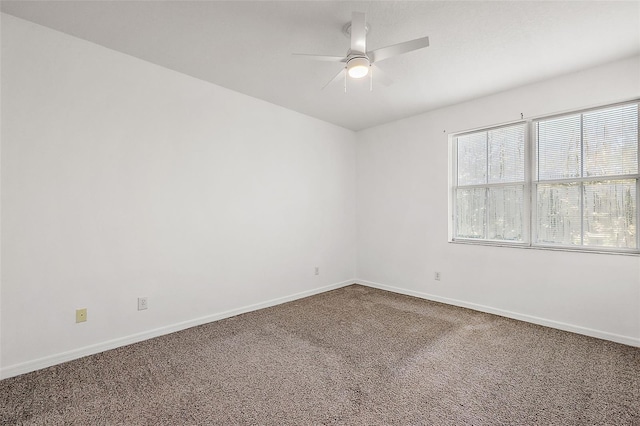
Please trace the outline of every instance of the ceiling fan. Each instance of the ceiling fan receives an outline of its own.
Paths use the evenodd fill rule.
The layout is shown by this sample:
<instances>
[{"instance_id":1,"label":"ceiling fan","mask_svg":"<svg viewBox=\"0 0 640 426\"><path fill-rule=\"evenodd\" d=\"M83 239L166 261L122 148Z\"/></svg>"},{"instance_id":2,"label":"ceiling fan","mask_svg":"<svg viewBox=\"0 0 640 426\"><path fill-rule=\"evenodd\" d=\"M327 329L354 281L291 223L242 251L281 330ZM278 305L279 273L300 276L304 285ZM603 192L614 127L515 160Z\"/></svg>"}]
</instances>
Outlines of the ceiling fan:
<instances>
[{"instance_id":1,"label":"ceiling fan","mask_svg":"<svg viewBox=\"0 0 640 426\"><path fill-rule=\"evenodd\" d=\"M346 34L350 35L350 48L345 57L308 54L294 54L294 55L316 60L335 62L340 62L345 64L344 68L331 80L321 89L323 89L344 75L346 93L346 85L347 75L354 79L358 79L370 75L372 89L372 65L383 60L418 49L424 48L429 46L429 37L424 37L381 48L371 51L366 51L366 36L368 29L365 19L365 13L359 12L352 12L352 23L347 23L343 30ZM392 82L383 76L383 81ZM378 68L376 74L380 73Z\"/></svg>"}]
</instances>

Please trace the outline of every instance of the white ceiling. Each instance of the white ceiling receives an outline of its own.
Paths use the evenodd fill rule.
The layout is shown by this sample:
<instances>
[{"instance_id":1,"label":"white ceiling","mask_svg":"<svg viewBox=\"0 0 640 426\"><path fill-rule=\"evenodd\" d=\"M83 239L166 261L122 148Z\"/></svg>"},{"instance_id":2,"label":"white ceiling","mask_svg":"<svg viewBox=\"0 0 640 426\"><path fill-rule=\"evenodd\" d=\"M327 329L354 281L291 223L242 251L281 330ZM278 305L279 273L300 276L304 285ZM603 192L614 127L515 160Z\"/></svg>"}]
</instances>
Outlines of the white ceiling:
<instances>
[{"instance_id":1,"label":"white ceiling","mask_svg":"<svg viewBox=\"0 0 640 426\"><path fill-rule=\"evenodd\" d=\"M358 130L588 67L640 54L640 2L582 1L559 2L527 1L496 2L392 1L351 2L333 1L83 1L2 1L2 11L148 61L353 130ZM340 70L341 64L297 59L291 53L309 53L345 56L350 42L341 31L344 24L350 21L352 11L365 11L370 29L367 42L370 50L424 36L430 36L430 47L384 61L378 65L395 83L387 87L376 83L374 72L374 91L369 93L368 82L353 81L345 95L341 82L320 90Z\"/></svg>"}]
</instances>

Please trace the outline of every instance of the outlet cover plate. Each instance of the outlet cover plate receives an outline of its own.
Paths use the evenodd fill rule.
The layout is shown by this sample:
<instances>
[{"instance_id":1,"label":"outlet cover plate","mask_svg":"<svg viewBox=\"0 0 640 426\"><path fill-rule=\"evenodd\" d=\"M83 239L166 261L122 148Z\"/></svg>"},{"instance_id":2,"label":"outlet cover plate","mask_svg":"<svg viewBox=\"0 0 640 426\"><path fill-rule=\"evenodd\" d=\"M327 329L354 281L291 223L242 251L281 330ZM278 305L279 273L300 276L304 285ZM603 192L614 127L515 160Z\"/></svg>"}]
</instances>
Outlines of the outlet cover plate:
<instances>
[{"instance_id":1,"label":"outlet cover plate","mask_svg":"<svg viewBox=\"0 0 640 426\"><path fill-rule=\"evenodd\" d=\"M77 309L76 312L76 323L86 322L87 320L87 309L85 308L81 308L83 309Z\"/></svg>"},{"instance_id":2,"label":"outlet cover plate","mask_svg":"<svg viewBox=\"0 0 640 426\"><path fill-rule=\"evenodd\" d=\"M138 310L144 310L148 309L148 302L147 297L140 297L142 298L138 298Z\"/></svg>"}]
</instances>

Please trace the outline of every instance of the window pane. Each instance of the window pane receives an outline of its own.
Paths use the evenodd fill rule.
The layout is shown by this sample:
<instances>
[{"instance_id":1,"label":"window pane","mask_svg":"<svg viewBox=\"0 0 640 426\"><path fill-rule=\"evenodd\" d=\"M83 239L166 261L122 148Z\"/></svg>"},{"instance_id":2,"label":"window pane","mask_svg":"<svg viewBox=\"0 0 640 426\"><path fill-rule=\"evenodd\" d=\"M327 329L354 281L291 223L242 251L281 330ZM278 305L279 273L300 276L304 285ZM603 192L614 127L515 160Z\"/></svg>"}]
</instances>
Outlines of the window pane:
<instances>
[{"instance_id":1,"label":"window pane","mask_svg":"<svg viewBox=\"0 0 640 426\"><path fill-rule=\"evenodd\" d=\"M524 181L524 124L496 129L488 131L489 169L489 183L516 182L520 182Z\"/></svg>"},{"instance_id":2,"label":"window pane","mask_svg":"<svg viewBox=\"0 0 640 426\"><path fill-rule=\"evenodd\" d=\"M464 238L485 238L485 232L486 188L473 188L471 189L458 189L456 192L456 199L457 237Z\"/></svg>"},{"instance_id":3,"label":"window pane","mask_svg":"<svg viewBox=\"0 0 640 426\"><path fill-rule=\"evenodd\" d=\"M486 141L487 135L486 131L463 136L457 137L458 181L458 185L465 185L482 184L486 183L487 163L487 145Z\"/></svg>"},{"instance_id":4,"label":"window pane","mask_svg":"<svg viewBox=\"0 0 640 426\"><path fill-rule=\"evenodd\" d=\"M581 142L580 115L575 115L537 122L538 176L539 180L547 180L580 177L581 163Z\"/></svg>"},{"instance_id":5,"label":"window pane","mask_svg":"<svg viewBox=\"0 0 640 426\"><path fill-rule=\"evenodd\" d=\"M492 187L488 189L488 201L487 238L497 240L523 241L523 218L524 196L524 187L520 185L497 187Z\"/></svg>"},{"instance_id":6,"label":"window pane","mask_svg":"<svg viewBox=\"0 0 640 426\"><path fill-rule=\"evenodd\" d=\"M537 185L537 241L544 244L581 245L581 223L580 200L580 185L575 183L569 184L545 184Z\"/></svg>"},{"instance_id":7,"label":"window pane","mask_svg":"<svg viewBox=\"0 0 640 426\"><path fill-rule=\"evenodd\" d=\"M635 174L638 170L638 106L635 104L590 112L583 115L584 157L585 176L600 176L630 174Z\"/></svg>"},{"instance_id":8,"label":"window pane","mask_svg":"<svg viewBox=\"0 0 640 426\"><path fill-rule=\"evenodd\" d=\"M619 180L617 181L607 181L588 183L584 183L584 245L593 246L628 248L636 248L636 180Z\"/></svg>"}]
</instances>

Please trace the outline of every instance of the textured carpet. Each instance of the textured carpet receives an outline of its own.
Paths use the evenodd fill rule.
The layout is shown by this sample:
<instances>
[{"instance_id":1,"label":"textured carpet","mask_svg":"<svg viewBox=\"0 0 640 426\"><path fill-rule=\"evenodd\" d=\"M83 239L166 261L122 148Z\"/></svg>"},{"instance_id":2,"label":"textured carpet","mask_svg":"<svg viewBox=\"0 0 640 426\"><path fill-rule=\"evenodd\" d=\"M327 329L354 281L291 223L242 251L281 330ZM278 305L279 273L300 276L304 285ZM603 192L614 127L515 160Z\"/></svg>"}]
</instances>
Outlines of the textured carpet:
<instances>
[{"instance_id":1,"label":"textured carpet","mask_svg":"<svg viewBox=\"0 0 640 426\"><path fill-rule=\"evenodd\" d=\"M16 377L0 381L0 424L159 425L258 424L262 425L307 424L402 425L590 424L640 425L640 349L468 310L355 285L319 295L197 327Z\"/></svg>"}]
</instances>

